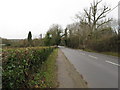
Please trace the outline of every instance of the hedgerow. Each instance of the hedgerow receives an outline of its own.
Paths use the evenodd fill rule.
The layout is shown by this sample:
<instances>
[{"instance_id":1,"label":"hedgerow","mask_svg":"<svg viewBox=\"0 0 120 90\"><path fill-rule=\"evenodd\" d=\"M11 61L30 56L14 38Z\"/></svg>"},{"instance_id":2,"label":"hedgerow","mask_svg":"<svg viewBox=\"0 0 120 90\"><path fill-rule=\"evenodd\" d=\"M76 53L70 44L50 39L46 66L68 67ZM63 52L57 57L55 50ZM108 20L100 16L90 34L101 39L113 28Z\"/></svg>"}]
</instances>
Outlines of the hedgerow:
<instances>
[{"instance_id":1,"label":"hedgerow","mask_svg":"<svg viewBox=\"0 0 120 90\"><path fill-rule=\"evenodd\" d=\"M29 82L28 84L29 80L35 79L33 75L38 72L38 71L42 65L45 61L52 51L53 51L54 47L42 47L44 48L38 47L32 47L30 48L15 48L7 49L3 49L2 56L2 85L3 88L30 88Z\"/></svg>"}]
</instances>

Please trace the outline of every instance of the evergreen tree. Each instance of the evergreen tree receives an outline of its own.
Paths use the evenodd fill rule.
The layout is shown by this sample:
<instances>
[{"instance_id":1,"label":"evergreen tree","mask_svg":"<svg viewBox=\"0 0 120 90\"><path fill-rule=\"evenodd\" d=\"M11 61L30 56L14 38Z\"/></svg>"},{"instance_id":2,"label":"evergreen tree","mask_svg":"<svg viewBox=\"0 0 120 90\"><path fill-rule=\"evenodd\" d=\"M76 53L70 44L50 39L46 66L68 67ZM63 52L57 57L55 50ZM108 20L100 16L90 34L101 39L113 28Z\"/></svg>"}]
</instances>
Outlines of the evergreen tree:
<instances>
[{"instance_id":1,"label":"evergreen tree","mask_svg":"<svg viewBox=\"0 0 120 90\"><path fill-rule=\"evenodd\" d=\"M31 31L29 31L28 36L27 40L28 39L29 46L33 45L32 44L32 35Z\"/></svg>"}]
</instances>

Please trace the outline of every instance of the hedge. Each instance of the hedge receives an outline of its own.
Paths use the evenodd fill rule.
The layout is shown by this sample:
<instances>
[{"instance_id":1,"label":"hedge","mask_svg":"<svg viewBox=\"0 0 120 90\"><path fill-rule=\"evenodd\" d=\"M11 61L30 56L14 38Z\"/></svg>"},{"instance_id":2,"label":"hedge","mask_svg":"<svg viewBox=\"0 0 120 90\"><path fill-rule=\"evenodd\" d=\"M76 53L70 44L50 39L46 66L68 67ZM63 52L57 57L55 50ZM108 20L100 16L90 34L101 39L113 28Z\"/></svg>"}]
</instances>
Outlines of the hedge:
<instances>
[{"instance_id":1,"label":"hedge","mask_svg":"<svg viewBox=\"0 0 120 90\"><path fill-rule=\"evenodd\" d=\"M32 47L30 48L18 48L4 49L2 53L2 70L3 68L2 73L2 87L5 88L30 88L30 86L28 82L30 79L34 79L34 78L33 74L38 72L38 68L39 70L43 62L48 59L47 58L53 50L55 48L51 47L42 47L44 48L38 47Z\"/></svg>"}]
</instances>

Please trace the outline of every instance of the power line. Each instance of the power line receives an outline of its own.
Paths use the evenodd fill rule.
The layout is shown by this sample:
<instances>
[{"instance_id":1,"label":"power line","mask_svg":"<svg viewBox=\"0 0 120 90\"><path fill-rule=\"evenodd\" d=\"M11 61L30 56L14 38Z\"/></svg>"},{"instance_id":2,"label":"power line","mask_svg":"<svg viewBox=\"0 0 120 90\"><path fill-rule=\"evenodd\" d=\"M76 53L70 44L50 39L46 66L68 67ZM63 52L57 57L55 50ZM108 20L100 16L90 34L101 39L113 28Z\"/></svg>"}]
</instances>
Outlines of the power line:
<instances>
[{"instance_id":1,"label":"power line","mask_svg":"<svg viewBox=\"0 0 120 90\"><path fill-rule=\"evenodd\" d=\"M120 2L119 4L109 11L106 15L108 14L115 9L120 5Z\"/></svg>"}]
</instances>

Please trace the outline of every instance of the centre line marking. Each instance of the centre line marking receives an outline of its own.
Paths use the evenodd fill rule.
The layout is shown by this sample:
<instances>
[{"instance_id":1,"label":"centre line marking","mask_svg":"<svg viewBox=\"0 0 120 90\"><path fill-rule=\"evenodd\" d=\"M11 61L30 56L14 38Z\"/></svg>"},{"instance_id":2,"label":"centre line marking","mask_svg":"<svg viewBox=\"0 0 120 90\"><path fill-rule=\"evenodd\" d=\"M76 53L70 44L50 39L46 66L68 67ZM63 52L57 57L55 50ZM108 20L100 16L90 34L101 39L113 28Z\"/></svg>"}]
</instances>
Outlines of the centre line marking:
<instances>
[{"instance_id":1,"label":"centre line marking","mask_svg":"<svg viewBox=\"0 0 120 90\"><path fill-rule=\"evenodd\" d=\"M120 66L119 64L109 61L106 60L105 62L118 66Z\"/></svg>"},{"instance_id":2,"label":"centre line marking","mask_svg":"<svg viewBox=\"0 0 120 90\"><path fill-rule=\"evenodd\" d=\"M99 59L96 57L91 55L87 55L90 57L94 58L95 59Z\"/></svg>"}]
</instances>

